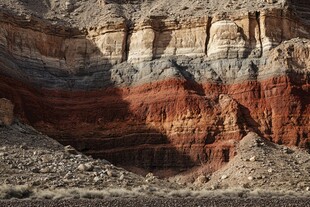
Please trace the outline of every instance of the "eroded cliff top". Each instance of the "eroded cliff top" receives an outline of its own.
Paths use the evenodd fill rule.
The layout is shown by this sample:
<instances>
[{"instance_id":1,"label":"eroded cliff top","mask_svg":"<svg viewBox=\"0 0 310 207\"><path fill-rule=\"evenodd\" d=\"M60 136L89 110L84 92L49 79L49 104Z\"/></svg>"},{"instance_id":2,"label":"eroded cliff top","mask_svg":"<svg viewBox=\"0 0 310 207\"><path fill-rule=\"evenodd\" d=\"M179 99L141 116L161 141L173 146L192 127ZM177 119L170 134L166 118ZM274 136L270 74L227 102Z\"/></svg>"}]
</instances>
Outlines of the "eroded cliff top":
<instances>
[{"instance_id":1,"label":"eroded cliff top","mask_svg":"<svg viewBox=\"0 0 310 207\"><path fill-rule=\"evenodd\" d=\"M145 19L153 18L172 19L177 20L219 14L234 14L240 12L244 12L255 11L270 8L285 8L289 3L285 0L257 0L253 1L237 0L175 0L171 1L157 0L148 0L144 1L140 0L87 0L37 0L4 0L0 5L0 10L5 10L21 16L33 16L49 20L54 24L61 24L70 25L76 27L91 27L101 25L111 21L122 21L127 20L133 23Z\"/></svg>"}]
</instances>

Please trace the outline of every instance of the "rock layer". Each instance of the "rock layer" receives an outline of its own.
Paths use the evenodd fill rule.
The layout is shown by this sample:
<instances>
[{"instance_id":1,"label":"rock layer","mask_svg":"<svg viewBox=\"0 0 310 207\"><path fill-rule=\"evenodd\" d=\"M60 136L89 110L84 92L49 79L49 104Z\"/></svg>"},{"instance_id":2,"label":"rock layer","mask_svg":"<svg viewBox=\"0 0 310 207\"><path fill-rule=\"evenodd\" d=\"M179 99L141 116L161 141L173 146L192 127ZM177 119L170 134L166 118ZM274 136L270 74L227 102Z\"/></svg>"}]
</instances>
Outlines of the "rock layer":
<instances>
[{"instance_id":1,"label":"rock layer","mask_svg":"<svg viewBox=\"0 0 310 207\"><path fill-rule=\"evenodd\" d=\"M248 131L253 131L264 137L280 144L293 145L309 148L309 118L310 114L309 77L310 31L308 26L289 9L280 8L230 15L225 14L179 20L173 20L158 16L132 23L125 19L109 22L102 26L79 29L55 25L32 16L16 17L6 12L1 12L0 49L0 96L10 99L15 105L15 112L20 118L63 143L72 145L79 150L97 157L105 158L114 163L145 168L149 170L170 168L181 169L208 163L212 172L235 155L235 145Z\"/></svg>"},{"instance_id":2,"label":"rock layer","mask_svg":"<svg viewBox=\"0 0 310 207\"><path fill-rule=\"evenodd\" d=\"M13 111L14 107L11 101L7 100L8 99L1 98L0 101L0 125L3 125L8 126L12 124L14 118Z\"/></svg>"},{"instance_id":3,"label":"rock layer","mask_svg":"<svg viewBox=\"0 0 310 207\"><path fill-rule=\"evenodd\" d=\"M14 89L4 86L2 80L2 87L7 88L6 92L18 90L20 102L15 101L18 112L24 112L29 121L38 128L65 144L71 144L79 150L97 157L102 157L119 164L130 164L145 168L155 168L168 167L183 168L206 162L213 162L218 168L223 161L227 162L234 153L235 141L240 140L247 131L255 131L277 143L307 147L309 143L308 135L309 111L309 92L305 91L310 85L297 83L287 77L284 76L263 81L250 81L232 85L203 84L199 89L196 84L181 80L175 80L165 81L128 88L107 89L100 91L73 91L69 92L45 90L39 92L32 89L25 90L25 86L16 84Z\"/></svg>"}]
</instances>

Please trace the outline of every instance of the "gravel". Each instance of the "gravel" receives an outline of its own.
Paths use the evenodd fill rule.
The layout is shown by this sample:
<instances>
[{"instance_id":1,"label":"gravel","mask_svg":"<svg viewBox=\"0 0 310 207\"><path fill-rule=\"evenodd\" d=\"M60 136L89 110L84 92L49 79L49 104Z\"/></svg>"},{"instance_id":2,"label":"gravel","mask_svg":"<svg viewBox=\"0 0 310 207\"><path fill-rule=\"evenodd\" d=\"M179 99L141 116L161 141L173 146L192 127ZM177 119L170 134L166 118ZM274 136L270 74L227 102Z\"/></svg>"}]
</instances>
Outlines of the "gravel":
<instances>
[{"instance_id":1,"label":"gravel","mask_svg":"<svg viewBox=\"0 0 310 207\"><path fill-rule=\"evenodd\" d=\"M233 206L246 207L254 206L258 207L262 206L285 207L298 207L296 206L305 207L310 206L310 199L305 198L303 199L270 199L266 198L252 199L226 199L222 198L202 199L151 199L147 198L125 199L118 198L116 199L94 200L16 200L0 201L0 206L13 207L39 207L43 206L48 207L59 207L64 206L69 207L81 207L79 206L90 207L102 206L111 207L116 207L120 206L125 207L145 207L154 206L177 207L187 206L198 207L229 207Z\"/></svg>"}]
</instances>

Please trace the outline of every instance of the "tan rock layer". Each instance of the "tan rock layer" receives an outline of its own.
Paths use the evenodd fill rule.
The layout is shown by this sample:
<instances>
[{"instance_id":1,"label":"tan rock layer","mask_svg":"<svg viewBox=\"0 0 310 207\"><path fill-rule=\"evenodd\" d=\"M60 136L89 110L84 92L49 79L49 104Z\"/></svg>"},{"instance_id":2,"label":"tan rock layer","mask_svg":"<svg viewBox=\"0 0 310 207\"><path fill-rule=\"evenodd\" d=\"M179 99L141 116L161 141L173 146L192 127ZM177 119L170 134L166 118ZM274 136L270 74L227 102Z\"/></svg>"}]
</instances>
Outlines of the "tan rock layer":
<instances>
[{"instance_id":1,"label":"tan rock layer","mask_svg":"<svg viewBox=\"0 0 310 207\"><path fill-rule=\"evenodd\" d=\"M70 29L64 26L54 26L46 22L41 22L33 17L25 17L17 20L8 14L1 13L0 45L6 53L11 55L16 59L23 61L25 58L46 70L72 74L89 73L106 65L114 65L127 60L131 63L140 62L157 58L171 56L209 57L211 59L256 57L260 57L283 41L298 37L309 37L309 28L305 26L289 11L273 9L260 12L249 13L232 16L219 16L198 18L178 21L174 21L157 18L147 20L137 24L132 27L124 21L120 22L114 22L98 28L90 28L85 31L80 31L76 29Z\"/></svg>"},{"instance_id":2,"label":"tan rock layer","mask_svg":"<svg viewBox=\"0 0 310 207\"><path fill-rule=\"evenodd\" d=\"M260 57L265 53L285 40L291 39L295 37L309 37L309 29L298 22L300 21L290 12L286 11L273 9L254 12L232 16L218 16L201 18L178 22L167 22L160 19L156 19L144 22L136 26L130 36L128 62L139 62L155 58L176 55L182 55L194 57L198 57L206 55L211 59L232 58Z\"/></svg>"}]
</instances>

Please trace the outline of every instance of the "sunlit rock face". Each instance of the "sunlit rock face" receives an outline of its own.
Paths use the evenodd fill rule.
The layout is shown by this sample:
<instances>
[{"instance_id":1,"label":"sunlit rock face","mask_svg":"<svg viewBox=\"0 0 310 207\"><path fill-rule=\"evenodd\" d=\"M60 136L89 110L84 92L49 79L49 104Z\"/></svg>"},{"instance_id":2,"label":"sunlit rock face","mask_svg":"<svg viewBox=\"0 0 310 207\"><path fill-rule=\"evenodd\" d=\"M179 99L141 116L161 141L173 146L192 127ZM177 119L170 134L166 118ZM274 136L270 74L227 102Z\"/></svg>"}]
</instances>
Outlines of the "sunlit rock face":
<instances>
[{"instance_id":1,"label":"sunlit rock face","mask_svg":"<svg viewBox=\"0 0 310 207\"><path fill-rule=\"evenodd\" d=\"M72 145L79 150L97 157L102 157L116 164L148 169L185 169L206 163L210 165L210 171L217 169L235 155L235 147L237 142L251 130L273 142L309 148L310 98L309 89L310 55L309 27L305 21L306 14L296 15L289 9L268 9L225 15L216 14L208 16L187 18L178 21L160 17L152 17L129 24L125 19L108 22L102 26L79 29L63 25L54 25L42 19L17 16L0 10L0 79L0 96L11 100L15 106L15 113L19 118L63 143ZM299 1L294 7L306 6L305 2ZM101 6L105 6L105 2L101 1Z\"/></svg>"},{"instance_id":2,"label":"sunlit rock face","mask_svg":"<svg viewBox=\"0 0 310 207\"><path fill-rule=\"evenodd\" d=\"M218 21L212 24L210 31L210 43L207 52L208 56L215 59L234 58L242 58L246 57L246 49L247 51L246 43L245 36L242 30L234 21L226 20L221 20L223 21Z\"/></svg>"}]
</instances>

